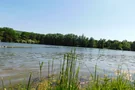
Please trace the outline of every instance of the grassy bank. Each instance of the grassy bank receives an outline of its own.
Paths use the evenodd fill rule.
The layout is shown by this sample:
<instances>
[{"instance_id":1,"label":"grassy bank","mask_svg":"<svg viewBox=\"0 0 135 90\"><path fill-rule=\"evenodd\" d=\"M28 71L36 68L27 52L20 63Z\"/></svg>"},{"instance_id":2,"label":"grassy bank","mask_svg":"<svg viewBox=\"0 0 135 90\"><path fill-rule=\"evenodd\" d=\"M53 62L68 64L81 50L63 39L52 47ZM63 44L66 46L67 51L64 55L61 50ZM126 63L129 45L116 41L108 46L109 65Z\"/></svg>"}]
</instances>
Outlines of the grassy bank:
<instances>
[{"instance_id":1,"label":"grassy bank","mask_svg":"<svg viewBox=\"0 0 135 90\"><path fill-rule=\"evenodd\" d=\"M71 51L70 53L66 53L64 56L63 60L61 62L60 67L59 65L60 69L57 74L55 73L54 72L54 61L50 62L49 60L48 65L48 76L46 76L46 77L42 75L42 69L44 65L44 63L43 62L39 63L39 77L35 79L32 78L33 73L30 73L28 80L26 83L23 82L19 84L15 85L14 86L10 80L9 81L9 85L7 86L4 85L4 81L5 80L1 79L2 85L1 90L135 90L135 84L133 80L131 82L131 77L129 72L123 72L121 68L118 68L115 73L116 73L116 77L109 77L108 75L100 76L97 72L97 66L95 65L94 73L90 73L89 77L88 79L84 81L80 80L81 78L79 75L80 68L77 62L77 56L75 52L76 51Z\"/></svg>"}]
</instances>

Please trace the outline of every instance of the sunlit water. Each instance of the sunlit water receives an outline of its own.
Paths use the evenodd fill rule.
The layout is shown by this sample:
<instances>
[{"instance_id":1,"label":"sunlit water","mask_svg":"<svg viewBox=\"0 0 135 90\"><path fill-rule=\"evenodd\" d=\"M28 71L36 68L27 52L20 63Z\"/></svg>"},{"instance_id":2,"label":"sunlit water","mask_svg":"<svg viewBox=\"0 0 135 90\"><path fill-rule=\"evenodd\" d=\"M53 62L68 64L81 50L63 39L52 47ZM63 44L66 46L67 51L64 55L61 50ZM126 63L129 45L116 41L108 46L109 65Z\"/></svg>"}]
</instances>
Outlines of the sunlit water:
<instances>
[{"instance_id":1,"label":"sunlit water","mask_svg":"<svg viewBox=\"0 0 135 90\"><path fill-rule=\"evenodd\" d=\"M10 79L14 81L18 81L23 79L26 77L28 77L29 73L32 72L34 73L35 77L38 76L39 68L39 62L44 62L44 65L43 70L44 74L47 74L47 69L48 61L50 61L54 60L54 70L56 73L58 68L59 70L60 63L63 58L63 55L66 53L71 51L74 47L58 46L45 45L27 44L9 43L4 43L0 42L0 46L17 46L30 47L28 48L0 48L0 77L4 78L5 80L5 81ZM112 75L119 65L122 65L123 69L125 70L129 69L131 73L135 73L135 52L129 51L110 50L106 49L102 49L86 48L76 47L76 53L78 57L77 59L80 64L80 69L81 67L80 74L82 76L86 75L86 76L93 72L96 64L98 66L97 71L98 69L99 73L107 73L110 75Z\"/></svg>"}]
</instances>

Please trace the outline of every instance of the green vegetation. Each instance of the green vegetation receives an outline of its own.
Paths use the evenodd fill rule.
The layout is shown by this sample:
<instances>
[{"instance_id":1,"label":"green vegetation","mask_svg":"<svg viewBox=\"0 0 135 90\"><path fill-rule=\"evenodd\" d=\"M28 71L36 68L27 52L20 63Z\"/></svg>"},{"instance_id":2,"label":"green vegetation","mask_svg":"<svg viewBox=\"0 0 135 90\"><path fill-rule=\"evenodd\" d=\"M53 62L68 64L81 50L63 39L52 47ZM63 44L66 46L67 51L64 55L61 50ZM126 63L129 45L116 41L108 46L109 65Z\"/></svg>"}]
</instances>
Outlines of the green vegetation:
<instances>
[{"instance_id":1,"label":"green vegetation","mask_svg":"<svg viewBox=\"0 0 135 90\"><path fill-rule=\"evenodd\" d=\"M79 74L80 68L76 61L77 60L77 56L75 53L75 51L71 51L71 52L64 55L64 58L61 65L60 66L60 70L58 74L52 76L53 72L50 73L50 70L54 71L53 70L53 60L52 62L52 66L49 65L51 65L49 61L48 64L48 78L41 78L42 75L41 70L42 72L43 63L39 63L40 68L40 72L39 77L40 79L38 83L37 84L33 84L32 81L32 74L30 74L28 81L28 83L19 84L14 86L13 87L10 81L10 87L5 87L3 78L2 81L2 86L3 90L135 90L135 85L132 81L131 83L130 74L127 72L123 72L121 68L118 69L115 73L116 73L116 77L108 77L107 75L101 76L101 75L97 73L97 66L95 66L95 72L92 74L91 72L88 80L86 81L81 82L79 78L80 78Z\"/></svg>"},{"instance_id":2,"label":"green vegetation","mask_svg":"<svg viewBox=\"0 0 135 90\"><path fill-rule=\"evenodd\" d=\"M3 42L10 42L27 43L35 43L39 44L54 45L72 46L84 47L95 48L105 48L119 50L128 50L135 51L135 40L134 42L130 42L126 40L121 41L115 40L108 40L104 39L96 40L95 39L91 37L92 38L88 38L83 35L82 36L78 36L73 34L67 34L65 35L57 33L55 34L40 34L29 32L20 32L15 30L11 28L5 27L1 28L0 29L0 40Z\"/></svg>"}]
</instances>

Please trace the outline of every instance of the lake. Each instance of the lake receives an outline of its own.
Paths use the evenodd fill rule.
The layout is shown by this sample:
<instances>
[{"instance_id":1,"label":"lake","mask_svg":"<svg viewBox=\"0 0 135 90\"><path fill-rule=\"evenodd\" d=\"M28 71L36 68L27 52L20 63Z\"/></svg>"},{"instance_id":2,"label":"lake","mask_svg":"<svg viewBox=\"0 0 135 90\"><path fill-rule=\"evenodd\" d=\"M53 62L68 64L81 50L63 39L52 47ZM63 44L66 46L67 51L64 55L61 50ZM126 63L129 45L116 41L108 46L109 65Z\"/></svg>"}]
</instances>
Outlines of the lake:
<instances>
[{"instance_id":1,"label":"lake","mask_svg":"<svg viewBox=\"0 0 135 90\"><path fill-rule=\"evenodd\" d=\"M61 46L46 45L30 44L10 43L6 43L0 42L0 46L11 46L24 47L28 47L26 48L0 48L0 77L2 77L8 84L8 82L10 78L13 82L17 82L24 79L24 78L28 77L29 73L32 72L33 72L33 76L36 77L38 76L39 68L39 62L43 62L42 61L45 63L43 67L43 69L44 75L48 75L47 74L48 61L50 61L54 60L54 68L56 72L59 68L59 65L63 59L63 55L68 52L75 48L75 47ZM83 76L91 74L89 73L94 71L95 64L96 65L97 63L99 73L107 73L111 76L118 67L118 65L122 65L123 69L125 70L129 69L131 73L134 73L135 71L135 52L131 51L124 51L116 50L102 49L88 48L76 47L76 52L76 53L78 57L77 59L80 64L80 75Z\"/></svg>"}]
</instances>

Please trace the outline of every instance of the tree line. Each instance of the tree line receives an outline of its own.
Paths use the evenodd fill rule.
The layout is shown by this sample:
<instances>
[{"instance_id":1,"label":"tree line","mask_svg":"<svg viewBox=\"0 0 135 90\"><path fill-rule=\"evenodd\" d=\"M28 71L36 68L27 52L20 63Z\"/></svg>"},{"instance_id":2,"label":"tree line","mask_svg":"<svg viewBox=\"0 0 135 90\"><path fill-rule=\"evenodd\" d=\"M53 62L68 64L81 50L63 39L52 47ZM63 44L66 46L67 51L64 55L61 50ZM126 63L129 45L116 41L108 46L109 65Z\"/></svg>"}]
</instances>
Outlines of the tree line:
<instances>
[{"instance_id":1,"label":"tree line","mask_svg":"<svg viewBox=\"0 0 135 90\"><path fill-rule=\"evenodd\" d=\"M130 42L126 40L121 41L115 40L108 40L104 39L96 40L92 37L90 38L86 37L83 35L79 36L74 34L68 34L64 35L59 33L53 34L41 34L30 32L23 32L17 31L12 28L6 27L1 27L0 30L0 41L4 42L8 42L25 43L29 43L33 44L31 43L39 44L54 45L71 46L83 47L96 48L104 48L118 50L124 50L135 51L135 40L134 42Z\"/></svg>"}]
</instances>

